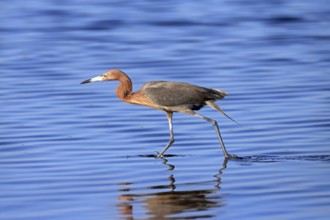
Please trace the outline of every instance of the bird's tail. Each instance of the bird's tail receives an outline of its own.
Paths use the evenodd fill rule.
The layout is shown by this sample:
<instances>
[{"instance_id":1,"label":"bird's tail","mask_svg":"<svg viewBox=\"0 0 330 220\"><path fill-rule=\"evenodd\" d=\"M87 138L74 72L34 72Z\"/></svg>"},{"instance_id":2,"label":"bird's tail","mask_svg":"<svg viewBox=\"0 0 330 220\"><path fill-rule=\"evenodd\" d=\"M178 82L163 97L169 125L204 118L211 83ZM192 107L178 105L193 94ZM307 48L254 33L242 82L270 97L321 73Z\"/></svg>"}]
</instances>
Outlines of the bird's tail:
<instances>
[{"instance_id":1,"label":"bird's tail","mask_svg":"<svg viewBox=\"0 0 330 220\"><path fill-rule=\"evenodd\" d=\"M219 106L214 103L214 101L206 101L206 104L210 106L212 108L216 110L221 113L229 119L237 124L239 124L238 122L226 114Z\"/></svg>"},{"instance_id":2,"label":"bird's tail","mask_svg":"<svg viewBox=\"0 0 330 220\"><path fill-rule=\"evenodd\" d=\"M216 95L216 97L214 98L219 99L223 99L226 95L227 97L228 93L224 91L218 89L212 88L211 90L214 95Z\"/></svg>"}]
</instances>

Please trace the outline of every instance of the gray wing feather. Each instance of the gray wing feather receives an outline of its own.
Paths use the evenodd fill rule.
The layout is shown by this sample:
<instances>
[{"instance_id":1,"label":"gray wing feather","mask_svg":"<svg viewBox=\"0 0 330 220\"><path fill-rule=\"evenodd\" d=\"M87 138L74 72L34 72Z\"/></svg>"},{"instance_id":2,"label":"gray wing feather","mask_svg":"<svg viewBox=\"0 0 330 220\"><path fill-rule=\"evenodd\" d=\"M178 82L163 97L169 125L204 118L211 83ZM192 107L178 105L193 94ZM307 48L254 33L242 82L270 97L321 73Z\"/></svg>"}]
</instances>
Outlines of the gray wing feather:
<instances>
[{"instance_id":1,"label":"gray wing feather","mask_svg":"<svg viewBox=\"0 0 330 220\"><path fill-rule=\"evenodd\" d=\"M191 107L196 106L196 107L205 105L205 101L219 99L223 98L226 94L220 90L210 89L193 85L186 83L176 82L156 81L146 83L141 89L145 96L146 96L153 102L159 105L164 106L178 106L187 105Z\"/></svg>"}]
</instances>

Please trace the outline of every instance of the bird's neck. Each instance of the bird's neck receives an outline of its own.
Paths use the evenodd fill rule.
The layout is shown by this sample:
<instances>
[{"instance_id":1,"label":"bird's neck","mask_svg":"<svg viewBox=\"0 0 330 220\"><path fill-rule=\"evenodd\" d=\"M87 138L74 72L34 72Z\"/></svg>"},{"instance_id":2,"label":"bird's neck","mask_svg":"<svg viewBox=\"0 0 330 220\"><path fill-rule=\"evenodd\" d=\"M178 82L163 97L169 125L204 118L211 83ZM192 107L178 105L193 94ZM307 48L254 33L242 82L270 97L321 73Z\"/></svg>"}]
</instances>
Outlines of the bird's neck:
<instances>
[{"instance_id":1,"label":"bird's neck","mask_svg":"<svg viewBox=\"0 0 330 220\"><path fill-rule=\"evenodd\" d=\"M116 94L121 100L125 101L132 95L132 91L133 87L132 86L132 82L128 76L121 76L118 80L120 81L120 85L116 88Z\"/></svg>"}]
</instances>

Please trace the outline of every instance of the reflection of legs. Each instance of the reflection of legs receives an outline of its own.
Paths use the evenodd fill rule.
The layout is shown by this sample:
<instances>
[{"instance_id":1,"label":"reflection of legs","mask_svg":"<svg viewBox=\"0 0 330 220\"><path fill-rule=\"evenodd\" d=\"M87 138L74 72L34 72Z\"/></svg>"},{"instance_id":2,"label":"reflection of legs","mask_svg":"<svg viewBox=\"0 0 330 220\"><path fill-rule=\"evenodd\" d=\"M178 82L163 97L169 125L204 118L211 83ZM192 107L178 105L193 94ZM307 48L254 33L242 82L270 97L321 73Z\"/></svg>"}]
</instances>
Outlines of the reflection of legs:
<instances>
[{"instance_id":1,"label":"reflection of legs","mask_svg":"<svg viewBox=\"0 0 330 220\"><path fill-rule=\"evenodd\" d=\"M228 153L225 147L224 143L222 139L218 125L218 123L214 120L210 118L203 116L193 111L185 111L184 113L190 114L205 120L212 124L215 129L216 132L224 154L225 158L231 158L236 156L232 155L228 154Z\"/></svg>"},{"instance_id":2,"label":"reflection of legs","mask_svg":"<svg viewBox=\"0 0 330 220\"><path fill-rule=\"evenodd\" d=\"M157 156L158 158L163 156L163 155L168 148L174 143L174 136L172 122L172 117L173 113L171 112L166 112L167 117L168 119L170 134L170 138L168 143Z\"/></svg>"},{"instance_id":3,"label":"reflection of legs","mask_svg":"<svg viewBox=\"0 0 330 220\"><path fill-rule=\"evenodd\" d=\"M230 158L226 158L226 156L223 161L222 167L221 167L216 175L213 176L217 178L216 179L217 184L214 186L219 189L220 189L221 181L221 176L223 173L223 172L227 167L227 163L229 159Z\"/></svg>"}]
</instances>

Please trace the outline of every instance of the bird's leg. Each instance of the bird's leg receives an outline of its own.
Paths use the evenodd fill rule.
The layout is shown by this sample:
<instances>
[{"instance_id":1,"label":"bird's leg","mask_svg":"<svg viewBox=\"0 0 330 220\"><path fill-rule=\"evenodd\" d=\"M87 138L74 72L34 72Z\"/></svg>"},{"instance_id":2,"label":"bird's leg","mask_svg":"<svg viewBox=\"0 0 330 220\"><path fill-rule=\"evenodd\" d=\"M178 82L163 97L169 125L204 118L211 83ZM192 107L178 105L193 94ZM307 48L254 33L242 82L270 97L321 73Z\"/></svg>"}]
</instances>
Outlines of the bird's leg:
<instances>
[{"instance_id":1,"label":"bird's leg","mask_svg":"<svg viewBox=\"0 0 330 220\"><path fill-rule=\"evenodd\" d=\"M216 132L221 145L222 150L224 154L225 158L234 158L238 157L236 155L232 155L228 154L227 150L226 149L222 138L220 132L218 125L218 123L214 120L210 118L203 116L193 111L189 112L187 112L185 113L191 114L195 116L205 120L212 124L215 129Z\"/></svg>"},{"instance_id":2,"label":"bird's leg","mask_svg":"<svg viewBox=\"0 0 330 220\"><path fill-rule=\"evenodd\" d=\"M157 158L162 157L163 157L163 155L168 148L174 143L174 135L173 131L172 118L173 112L166 112L167 118L168 118L169 128L170 134L170 138L168 143L157 156Z\"/></svg>"}]
</instances>

